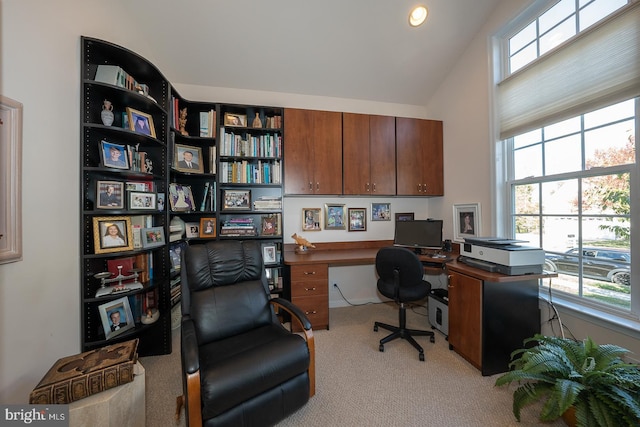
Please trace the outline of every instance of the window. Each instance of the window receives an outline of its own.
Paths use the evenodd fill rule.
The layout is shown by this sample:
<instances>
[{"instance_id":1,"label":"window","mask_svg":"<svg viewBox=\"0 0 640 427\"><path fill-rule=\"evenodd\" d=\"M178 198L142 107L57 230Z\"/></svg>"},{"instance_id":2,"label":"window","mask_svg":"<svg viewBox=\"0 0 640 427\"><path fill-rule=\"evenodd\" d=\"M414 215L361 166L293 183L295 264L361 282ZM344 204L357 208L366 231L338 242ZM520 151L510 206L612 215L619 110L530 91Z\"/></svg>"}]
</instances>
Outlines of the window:
<instances>
[{"instance_id":1,"label":"window","mask_svg":"<svg viewBox=\"0 0 640 427\"><path fill-rule=\"evenodd\" d=\"M495 66L497 117L500 139L497 165L505 165L504 170L495 170L498 199L497 213L501 223L507 224L504 233L542 247L546 252L546 269L559 273L551 283L553 289L591 309L618 312L637 319L640 312L640 279L640 273L632 271L633 259L638 266L640 251L632 252L632 242L640 242L640 233L631 225L640 223L640 183L635 148L636 129L640 126L640 73L637 66L640 56L640 2L632 0L537 0L527 11L528 16L515 19L514 24L496 36L496 47L503 61Z\"/></svg>"}]
</instances>

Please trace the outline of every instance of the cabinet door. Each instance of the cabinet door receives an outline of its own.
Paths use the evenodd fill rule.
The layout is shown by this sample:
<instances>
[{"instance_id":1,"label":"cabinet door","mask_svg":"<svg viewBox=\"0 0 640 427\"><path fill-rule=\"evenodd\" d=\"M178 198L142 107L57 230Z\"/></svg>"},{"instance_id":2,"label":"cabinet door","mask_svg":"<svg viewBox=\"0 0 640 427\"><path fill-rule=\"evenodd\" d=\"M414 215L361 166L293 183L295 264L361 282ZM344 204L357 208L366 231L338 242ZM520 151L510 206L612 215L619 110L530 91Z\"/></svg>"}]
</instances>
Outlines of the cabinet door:
<instances>
[{"instance_id":1,"label":"cabinet door","mask_svg":"<svg viewBox=\"0 0 640 427\"><path fill-rule=\"evenodd\" d=\"M335 195L342 194L342 112L317 111L313 111L313 136L312 141L314 156L312 167L314 171L315 182L314 183L314 194ZM291 159L286 158L286 164L290 164ZM288 138L285 146L289 144Z\"/></svg>"},{"instance_id":2,"label":"cabinet door","mask_svg":"<svg viewBox=\"0 0 640 427\"><path fill-rule=\"evenodd\" d=\"M397 187L397 195L411 195L434 196L443 194L443 167L442 126L442 122L437 121L406 118L396 118Z\"/></svg>"},{"instance_id":3,"label":"cabinet door","mask_svg":"<svg viewBox=\"0 0 640 427\"><path fill-rule=\"evenodd\" d=\"M481 370L482 362L481 349L482 337L482 319L481 315L482 299L482 281L459 273L451 273L449 280L449 343L452 348L476 367Z\"/></svg>"},{"instance_id":4,"label":"cabinet door","mask_svg":"<svg viewBox=\"0 0 640 427\"><path fill-rule=\"evenodd\" d=\"M390 116L369 116L370 154L370 177L372 184L371 195L396 195L396 147L395 118Z\"/></svg>"},{"instance_id":5,"label":"cabinet door","mask_svg":"<svg viewBox=\"0 0 640 427\"><path fill-rule=\"evenodd\" d=\"M371 194L372 189L370 159L370 129L369 116L361 114L343 113L343 158L344 162L343 181L343 194L348 195L366 195Z\"/></svg>"},{"instance_id":6,"label":"cabinet door","mask_svg":"<svg viewBox=\"0 0 640 427\"><path fill-rule=\"evenodd\" d=\"M309 110L291 109L285 109L284 114L284 137L286 141L284 145L284 157L286 160L284 163L284 188L286 194L313 194L315 186L315 180L312 166L314 163L313 148L314 144L313 131L313 111Z\"/></svg>"}]
</instances>

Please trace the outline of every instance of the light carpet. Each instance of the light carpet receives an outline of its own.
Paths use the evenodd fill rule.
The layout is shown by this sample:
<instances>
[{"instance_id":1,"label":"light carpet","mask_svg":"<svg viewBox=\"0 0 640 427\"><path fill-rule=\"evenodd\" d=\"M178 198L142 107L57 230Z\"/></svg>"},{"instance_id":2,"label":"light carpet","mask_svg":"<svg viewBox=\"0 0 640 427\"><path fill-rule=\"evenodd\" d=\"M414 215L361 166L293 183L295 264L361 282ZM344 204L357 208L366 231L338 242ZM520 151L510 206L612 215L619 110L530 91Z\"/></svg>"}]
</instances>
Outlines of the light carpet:
<instances>
[{"instance_id":1,"label":"light carpet","mask_svg":"<svg viewBox=\"0 0 640 427\"><path fill-rule=\"evenodd\" d=\"M392 302L330 309L330 330L314 330L316 349L316 395L302 408L278 425L283 427L343 425L348 426L530 426L534 425L563 426L563 421L542 424L537 419L538 406L526 408L522 414L522 422L518 423L512 413L512 393L515 386L495 388L494 383L498 375L483 377L480 372L448 347L448 343L443 335L436 330L436 343L430 343L428 337L416 337L425 350L425 362L419 361L417 351L405 340L395 340L386 344L384 353L378 350L379 340L390 333L386 330L372 331L375 320L397 325L398 308ZM173 331L173 353L169 355L139 358L146 370L147 426L185 426L184 413L177 425L174 420L175 398L182 393L179 352L179 329ZM416 307L415 311L407 310L407 326L416 329L430 329L425 307Z\"/></svg>"}]
</instances>

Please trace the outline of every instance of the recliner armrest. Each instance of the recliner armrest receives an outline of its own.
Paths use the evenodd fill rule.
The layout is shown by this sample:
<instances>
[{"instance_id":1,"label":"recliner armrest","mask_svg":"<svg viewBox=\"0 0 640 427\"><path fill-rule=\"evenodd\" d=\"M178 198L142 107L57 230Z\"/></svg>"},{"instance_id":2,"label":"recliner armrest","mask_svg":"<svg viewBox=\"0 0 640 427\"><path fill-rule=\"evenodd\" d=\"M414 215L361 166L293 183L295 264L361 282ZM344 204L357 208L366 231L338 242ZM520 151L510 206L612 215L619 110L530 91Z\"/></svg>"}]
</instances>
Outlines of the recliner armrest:
<instances>
[{"instance_id":1,"label":"recliner armrest","mask_svg":"<svg viewBox=\"0 0 640 427\"><path fill-rule=\"evenodd\" d=\"M286 311L298 318L300 322L302 327L306 330L311 330L311 323L308 318L302 310L297 306L288 300L281 298L277 297L269 300L269 302L284 309Z\"/></svg>"},{"instance_id":2,"label":"recliner armrest","mask_svg":"<svg viewBox=\"0 0 640 427\"><path fill-rule=\"evenodd\" d=\"M185 319L182 321L181 332L181 347L183 362L183 367L186 374L193 374L199 370L199 352L194 322L190 319Z\"/></svg>"}]
</instances>

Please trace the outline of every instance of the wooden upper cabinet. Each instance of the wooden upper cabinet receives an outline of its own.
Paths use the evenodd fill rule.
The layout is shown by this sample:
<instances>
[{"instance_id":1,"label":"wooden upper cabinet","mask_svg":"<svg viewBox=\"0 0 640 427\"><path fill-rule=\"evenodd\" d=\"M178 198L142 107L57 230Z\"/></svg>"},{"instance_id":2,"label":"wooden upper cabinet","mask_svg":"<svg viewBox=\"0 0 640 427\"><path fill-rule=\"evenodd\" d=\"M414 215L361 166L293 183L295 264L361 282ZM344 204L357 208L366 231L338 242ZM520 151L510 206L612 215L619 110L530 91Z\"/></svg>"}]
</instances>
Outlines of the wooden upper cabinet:
<instances>
[{"instance_id":1,"label":"wooden upper cabinet","mask_svg":"<svg viewBox=\"0 0 640 427\"><path fill-rule=\"evenodd\" d=\"M308 194L337 195L342 194L342 113L336 112L294 109L287 108L284 112L284 138L286 142L284 146L284 188L285 194Z\"/></svg>"},{"instance_id":2,"label":"wooden upper cabinet","mask_svg":"<svg viewBox=\"0 0 640 427\"><path fill-rule=\"evenodd\" d=\"M397 195L440 196L444 195L443 164L443 125L441 121L406 118L396 118L396 151Z\"/></svg>"},{"instance_id":3,"label":"wooden upper cabinet","mask_svg":"<svg viewBox=\"0 0 640 427\"><path fill-rule=\"evenodd\" d=\"M348 113L343 113L343 195L395 195L396 188L395 117L379 116Z\"/></svg>"}]
</instances>

